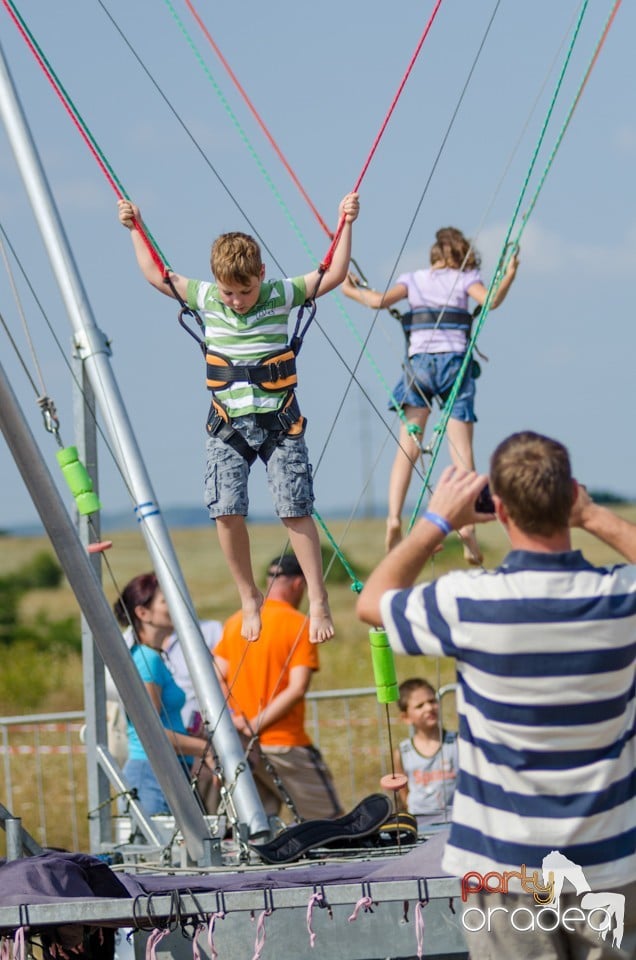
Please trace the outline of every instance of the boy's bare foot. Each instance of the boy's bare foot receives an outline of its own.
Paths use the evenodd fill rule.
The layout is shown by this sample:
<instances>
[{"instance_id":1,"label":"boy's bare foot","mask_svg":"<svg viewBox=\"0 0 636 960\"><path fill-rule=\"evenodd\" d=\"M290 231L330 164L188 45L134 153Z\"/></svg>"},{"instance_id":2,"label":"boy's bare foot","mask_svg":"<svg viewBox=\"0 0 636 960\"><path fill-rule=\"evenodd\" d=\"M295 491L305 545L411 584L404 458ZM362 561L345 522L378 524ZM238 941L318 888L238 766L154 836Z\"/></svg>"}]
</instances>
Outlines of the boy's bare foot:
<instances>
[{"instance_id":1,"label":"boy's bare foot","mask_svg":"<svg viewBox=\"0 0 636 960\"><path fill-rule=\"evenodd\" d=\"M402 531L400 518L394 518L388 517L386 523L385 548L387 553L397 545L402 540Z\"/></svg>"},{"instance_id":2,"label":"boy's bare foot","mask_svg":"<svg viewBox=\"0 0 636 960\"><path fill-rule=\"evenodd\" d=\"M260 613L263 602L263 595L259 592L248 600L242 603L242 623L241 634L246 640L251 642L257 640L260 634L261 628L261 618Z\"/></svg>"},{"instance_id":3,"label":"boy's bare foot","mask_svg":"<svg viewBox=\"0 0 636 960\"><path fill-rule=\"evenodd\" d=\"M464 558L467 563L474 566L479 566L483 564L484 558L476 538L475 530L473 526L461 528L459 532L463 545Z\"/></svg>"},{"instance_id":4,"label":"boy's bare foot","mask_svg":"<svg viewBox=\"0 0 636 960\"><path fill-rule=\"evenodd\" d=\"M335 631L328 603L326 599L322 601L309 602L309 638L311 643L322 643L331 639L334 635Z\"/></svg>"}]
</instances>

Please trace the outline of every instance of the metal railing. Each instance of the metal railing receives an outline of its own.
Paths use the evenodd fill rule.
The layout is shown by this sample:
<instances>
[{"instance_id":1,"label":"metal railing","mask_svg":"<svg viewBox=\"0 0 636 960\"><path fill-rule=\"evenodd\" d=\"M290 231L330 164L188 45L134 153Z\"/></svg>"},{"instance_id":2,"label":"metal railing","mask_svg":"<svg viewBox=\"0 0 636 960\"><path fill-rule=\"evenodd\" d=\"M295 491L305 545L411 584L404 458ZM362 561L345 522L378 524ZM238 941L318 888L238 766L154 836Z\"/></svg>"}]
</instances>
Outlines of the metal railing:
<instances>
[{"instance_id":1,"label":"metal railing","mask_svg":"<svg viewBox=\"0 0 636 960\"><path fill-rule=\"evenodd\" d=\"M0 800L13 815L22 819L24 826L41 846L57 846L75 850L88 849L88 826L86 749L79 736L86 718L83 711L0 717ZM309 736L322 753L333 774L344 808L350 808L364 795L379 790L380 777L391 770L391 749L407 733L394 704L388 709L377 701L375 687L365 687L325 691L310 691L306 698L306 725ZM452 684L440 689L440 697L456 688Z\"/></svg>"},{"instance_id":2,"label":"metal railing","mask_svg":"<svg viewBox=\"0 0 636 960\"><path fill-rule=\"evenodd\" d=\"M0 717L0 746L2 777L0 788L5 806L15 815L21 817L28 830L42 846L54 845L67 846L75 850L81 849L81 840L86 846L86 776L85 747L80 741L79 734L84 722L84 714L81 710L72 712Z\"/></svg>"}]
</instances>

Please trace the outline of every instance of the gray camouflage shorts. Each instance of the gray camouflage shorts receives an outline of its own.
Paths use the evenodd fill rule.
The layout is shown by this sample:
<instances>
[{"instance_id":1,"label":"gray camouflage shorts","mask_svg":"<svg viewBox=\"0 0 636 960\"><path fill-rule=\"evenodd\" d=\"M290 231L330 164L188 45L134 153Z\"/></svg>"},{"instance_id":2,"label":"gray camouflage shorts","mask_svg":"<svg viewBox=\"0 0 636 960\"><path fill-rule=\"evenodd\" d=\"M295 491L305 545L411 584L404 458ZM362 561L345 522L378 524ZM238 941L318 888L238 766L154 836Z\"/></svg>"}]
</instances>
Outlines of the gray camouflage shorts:
<instances>
[{"instance_id":1,"label":"gray camouflage shorts","mask_svg":"<svg viewBox=\"0 0 636 960\"><path fill-rule=\"evenodd\" d=\"M286 436L274 450L266 466L268 484L277 516L283 518L308 516L312 513L314 501L312 470L304 437L292 437ZM248 481L250 466L243 456L222 440L212 436L206 441L205 501L211 518L236 515L247 516L249 503L248 492ZM270 433L255 423L256 415L234 418L232 424L255 451Z\"/></svg>"}]
</instances>

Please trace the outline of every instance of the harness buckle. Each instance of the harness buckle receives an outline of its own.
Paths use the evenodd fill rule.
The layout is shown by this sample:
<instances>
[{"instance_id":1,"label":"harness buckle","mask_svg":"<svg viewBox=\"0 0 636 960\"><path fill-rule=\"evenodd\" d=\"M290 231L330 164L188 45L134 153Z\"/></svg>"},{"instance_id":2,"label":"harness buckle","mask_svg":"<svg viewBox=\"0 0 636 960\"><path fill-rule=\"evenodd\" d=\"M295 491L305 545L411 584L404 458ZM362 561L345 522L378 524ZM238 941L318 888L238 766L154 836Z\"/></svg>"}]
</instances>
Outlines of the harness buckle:
<instances>
[{"instance_id":1,"label":"harness buckle","mask_svg":"<svg viewBox=\"0 0 636 960\"><path fill-rule=\"evenodd\" d=\"M267 379L275 383L282 379L282 375L280 371L280 361L272 361L267 364L268 375Z\"/></svg>"}]
</instances>

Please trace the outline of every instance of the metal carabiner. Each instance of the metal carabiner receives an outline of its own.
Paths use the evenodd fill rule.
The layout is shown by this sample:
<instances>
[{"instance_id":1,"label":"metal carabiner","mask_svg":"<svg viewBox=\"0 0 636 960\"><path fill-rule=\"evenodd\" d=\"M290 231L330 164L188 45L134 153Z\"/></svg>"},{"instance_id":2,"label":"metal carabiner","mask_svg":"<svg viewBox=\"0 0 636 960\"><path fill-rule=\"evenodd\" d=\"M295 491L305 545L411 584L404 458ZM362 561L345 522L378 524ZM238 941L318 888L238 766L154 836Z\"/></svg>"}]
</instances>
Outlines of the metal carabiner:
<instances>
[{"instance_id":1,"label":"metal carabiner","mask_svg":"<svg viewBox=\"0 0 636 960\"><path fill-rule=\"evenodd\" d=\"M45 395L38 397L37 401L42 413L45 429L49 432L53 434L59 446L63 446L59 433L60 424L55 405L51 398Z\"/></svg>"},{"instance_id":2,"label":"metal carabiner","mask_svg":"<svg viewBox=\"0 0 636 960\"><path fill-rule=\"evenodd\" d=\"M180 311L178 317L178 322L191 337L196 340L205 356L206 352L206 345L205 340L190 327L185 321L184 317L193 317L202 329L203 325L198 313L187 306L183 306Z\"/></svg>"}]
</instances>

